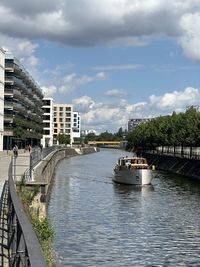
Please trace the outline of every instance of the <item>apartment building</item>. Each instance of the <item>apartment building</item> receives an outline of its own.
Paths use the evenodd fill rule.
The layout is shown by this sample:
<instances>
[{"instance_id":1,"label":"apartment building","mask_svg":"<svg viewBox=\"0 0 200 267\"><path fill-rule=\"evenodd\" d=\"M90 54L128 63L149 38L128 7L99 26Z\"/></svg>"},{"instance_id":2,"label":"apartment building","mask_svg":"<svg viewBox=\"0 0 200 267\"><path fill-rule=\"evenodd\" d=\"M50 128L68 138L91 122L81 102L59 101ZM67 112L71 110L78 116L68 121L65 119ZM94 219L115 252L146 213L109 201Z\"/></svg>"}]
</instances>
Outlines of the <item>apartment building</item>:
<instances>
[{"instance_id":1,"label":"apartment building","mask_svg":"<svg viewBox=\"0 0 200 267\"><path fill-rule=\"evenodd\" d=\"M3 149L3 143L4 125L4 77L5 67L5 54L3 50L3 49L0 48L0 151L4 150Z\"/></svg>"},{"instance_id":2,"label":"apartment building","mask_svg":"<svg viewBox=\"0 0 200 267\"><path fill-rule=\"evenodd\" d=\"M80 114L76 111L74 112L73 113L73 118L72 133L72 143L76 142L76 138L80 138L81 134L81 118Z\"/></svg>"},{"instance_id":3,"label":"apartment building","mask_svg":"<svg viewBox=\"0 0 200 267\"><path fill-rule=\"evenodd\" d=\"M151 119L146 118L140 119L142 118L137 118L133 119L129 119L128 124L128 132L129 132L133 131L136 127L142 123L144 123L150 121Z\"/></svg>"},{"instance_id":4,"label":"apartment building","mask_svg":"<svg viewBox=\"0 0 200 267\"><path fill-rule=\"evenodd\" d=\"M42 146L44 147L48 147L53 145L53 118L54 106L54 102L53 98L48 97L44 97L43 100L43 107L42 105L43 113L43 137L41 141Z\"/></svg>"},{"instance_id":5,"label":"apartment building","mask_svg":"<svg viewBox=\"0 0 200 267\"><path fill-rule=\"evenodd\" d=\"M54 128L53 137L53 144L58 145L59 143L57 140L58 135L60 134L64 134L69 136L70 140L70 144L72 144L73 140L71 139L73 138L72 133L73 114L73 105L69 104L54 104L53 123L53 130Z\"/></svg>"},{"instance_id":6,"label":"apartment building","mask_svg":"<svg viewBox=\"0 0 200 267\"><path fill-rule=\"evenodd\" d=\"M43 112L42 107L43 103L42 102L43 97L42 90L18 60L10 53L6 51L5 58L5 79L4 102L4 140L3 145L4 149L11 149L16 142L19 148L24 148L28 144L35 145L39 145L42 137L42 116Z\"/></svg>"}]
</instances>

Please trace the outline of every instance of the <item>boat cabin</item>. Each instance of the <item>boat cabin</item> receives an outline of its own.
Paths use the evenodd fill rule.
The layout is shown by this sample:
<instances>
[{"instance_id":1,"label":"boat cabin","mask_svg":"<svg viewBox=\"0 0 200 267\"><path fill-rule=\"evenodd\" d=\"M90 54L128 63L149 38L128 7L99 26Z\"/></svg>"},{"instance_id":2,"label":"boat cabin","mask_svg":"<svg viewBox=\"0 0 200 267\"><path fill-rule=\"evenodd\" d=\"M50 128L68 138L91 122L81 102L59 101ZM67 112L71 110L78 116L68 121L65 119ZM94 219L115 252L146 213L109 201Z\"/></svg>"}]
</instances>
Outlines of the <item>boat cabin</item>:
<instances>
[{"instance_id":1,"label":"boat cabin","mask_svg":"<svg viewBox=\"0 0 200 267\"><path fill-rule=\"evenodd\" d=\"M133 167L138 168L143 168L148 167L147 160L145 158L137 157L121 157L123 158L119 158L118 163L119 166Z\"/></svg>"}]
</instances>

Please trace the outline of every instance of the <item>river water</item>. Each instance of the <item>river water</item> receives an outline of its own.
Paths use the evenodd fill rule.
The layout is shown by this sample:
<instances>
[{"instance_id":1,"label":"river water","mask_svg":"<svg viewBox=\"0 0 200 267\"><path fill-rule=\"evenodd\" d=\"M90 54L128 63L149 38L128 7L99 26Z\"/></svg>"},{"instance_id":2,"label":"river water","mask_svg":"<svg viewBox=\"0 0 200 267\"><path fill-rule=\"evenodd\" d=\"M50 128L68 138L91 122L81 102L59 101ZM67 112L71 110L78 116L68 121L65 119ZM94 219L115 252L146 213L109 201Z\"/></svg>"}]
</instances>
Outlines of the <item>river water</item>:
<instances>
[{"instance_id":1,"label":"river water","mask_svg":"<svg viewBox=\"0 0 200 267\"><path fill-rule=\"evenodd\" d=\"M112 182L112 173L113 167L119 156L124 156L129 154L119 150L105 149L98 153L65 159L60 162L57 167L48 209L55 231L54 247L56 267L115 267L122 266L135 267L180 266L196 267L200 265L200 182L189 180L191 179L157 171L152 186L139 187L118 185Z\"/></svg>"}]
</instances>

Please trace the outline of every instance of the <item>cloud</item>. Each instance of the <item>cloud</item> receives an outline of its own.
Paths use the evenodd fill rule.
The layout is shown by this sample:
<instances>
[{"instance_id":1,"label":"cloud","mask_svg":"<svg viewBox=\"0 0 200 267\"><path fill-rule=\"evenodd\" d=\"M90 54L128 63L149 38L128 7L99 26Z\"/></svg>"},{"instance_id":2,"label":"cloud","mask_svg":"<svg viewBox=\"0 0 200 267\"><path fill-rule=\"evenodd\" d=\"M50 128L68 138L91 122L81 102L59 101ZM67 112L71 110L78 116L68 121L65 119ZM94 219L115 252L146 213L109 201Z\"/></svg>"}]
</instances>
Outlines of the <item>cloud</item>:
<instances>
[{"instance_id":1,"label":"cloud","mask_svg":"<svg viewBox=\"0 0 200 267\"><path fill-rule=\"evenodd\" d=\"M43 87L41 88L43 92L45 97L51 97L55 94L57 93L58 89L57 90L56 86L50 86L48 87Z\"/></svg>"},{"instance_id":2,"label":"cloud","mask_svg":"<svg viewBox=\"0 0 200 267\"><path fill-rule=\"evenodd\" d=\"M62 82L61 80L62 84L63 85L59 86L59 93L64 94L69 93L83 85L96 81L100 80L104 80L108 77L107 76L104 72L99 72L101 73L97 73L95 76L91 76L85 75L79 76L75 73L72 73L63 77Z\"/></svg>"},{"instance_id":3,"label":"cloud","mask_svg":"<svg viewBox=\"0 0 200 267\"><path fill-rule=\"evenodd\" d=\"M184 50L185 55L195 60L200 60L200 50L198 49L200 41L200 0L148 0L150 1L142 0L100 0L81 0L77 1L65 0L39 0L31 1L22 0L18 1L2 0L0 4L0 14L1 18L0 33L12 38L27 40L43 39L72 46L125 45L145 45L154 38L160 37L175 38ZM17 24L17 28L12 26Z\"/></svg>"},{"instance_id":4,"label":"cloud","mask_svg":"<svg viewBox=\"0 0 200 267\"><path fill-rule=\"evenodd\" d=\"M12 52L16 58L17 57L23 64L27 64L27 66L32 65L37 65L39 61L37 57L36 58L35 53L38 47L38 44L34 42L32 42L26 39L22 39L9 37L0 33L0 36L1 44L4 50Z\"/></svg>"},{"instance_id":5,"label":"cloud","mask_svg":"<svg viewBox=\"0 0 200 267\"><path fill-rule=\"evenodd\" d=\"M130 70L143 69L144 67L144 65L136 64L127 64L125 65L119 65L103 66L97 66L92 69L97 70L110 71L123 70Z\"/></svg>"},{"instance_id":6,"label":"cloud","mask_svg":"<svg viewBox=\"0 0 200 267\"><path fill-rule=\"evenodd\" d=\"M108 90L105 94L105 96L114 97L120 97L127 96L127 93L124 91L116 89L111 89L113 90Z\"/></svg>"},{"instance_id":7,"label":"cloud","mask_svg":"<svg viewBox=\"0 0 200 267\"><path fill-rule=\"evenodd\" d=\"M194 105L198 105L199 104L200 94L200 90L196 88L188 87L183 91L175 91L171 93L166 93L162 96L157 96L153 95L149 97L149 106L153 108L154 106L154 110L156 110L162 112L169 112L173 110L175 111L178 110L182 109L182 110L186 108L186 106Z\"/></svg>"},{"instance_id":8,"label":"cloud","mask_svg":"<svg viewBox=\"0 0 200 267\"><path fill-rule=\"evenodd\" d=\"M119 99L117 104L113 105L108 103L96 102L90 97L86 96L73 100L73 104L75 108L80 111L82 118L82 129L94 129L99 132L102 132L107 130L111 131L116 132L120 127L127 128L127 123L130 118L149 118L170 114L174 111L179 112L184 112L187 106L195 105L199 105L200 93L200 89L191 87L188 87L181 91L176 91L164 94L159 96L151 95L146 101L130 104L124 99Z\"/></svg>"},{"instance_id":9,"label":"cloud","mask_svg":"<svg viewBox=\"0 0 200 267\"><path fill-rule=\"evenodd\" d=\"M183 48L185 55L190 58L196 61L200 61L200 49L199 51L200 43L200 9L198 13L190 14L185 14L182 18L180 22L180 24L184 32L184 34L179 38L179 42Z\"/></svg>"},{"instance_id":10,"label":"cloud","mask_svg":"<svg viewBox=\"0 0 200 267\"><path fill-rule=\"evenodd\" d=\"M42 82L42 88L45 95L50 97L54 97L59 94L62 96L65 95L69 94L81 87L89 83L95 82L102 81L108 78L107 74L103 72L96 73L94 76L84 75L79 75L76 73L64 74L74 65L70 64L63 64L65 65L57 66L51 70L45 70L41 76L39 78ZM44 80L46 79L43 77L49 77L49 79ZM36 76L39 75L37 71Z\"/></svg>"}]
</instances>

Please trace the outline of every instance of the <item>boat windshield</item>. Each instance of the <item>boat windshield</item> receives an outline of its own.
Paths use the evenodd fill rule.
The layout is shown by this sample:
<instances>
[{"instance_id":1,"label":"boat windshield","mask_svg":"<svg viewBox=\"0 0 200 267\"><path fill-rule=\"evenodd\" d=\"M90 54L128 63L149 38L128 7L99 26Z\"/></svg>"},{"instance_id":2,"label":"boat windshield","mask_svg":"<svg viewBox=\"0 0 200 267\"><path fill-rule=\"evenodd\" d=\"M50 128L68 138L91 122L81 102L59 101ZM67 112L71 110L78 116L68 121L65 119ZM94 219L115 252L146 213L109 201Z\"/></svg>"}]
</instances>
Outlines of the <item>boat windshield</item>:
<instances>
[{"instance_id":1,"label":"boat windshield","mask_svg":"<svg viewBox=\"0 0 200 267\"><path fill-rule=\"evenodd\" d=\"M122 166L124 166L129 163L129 164L134 165L140 165L147 164L147 163L146 159L142 158L121 158L120 160L119 158L118 164Z\"/></svg>"}]
</instances>

